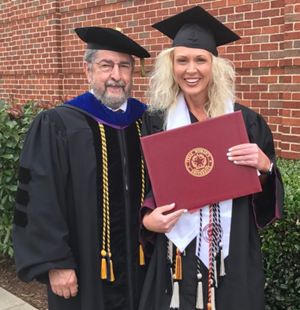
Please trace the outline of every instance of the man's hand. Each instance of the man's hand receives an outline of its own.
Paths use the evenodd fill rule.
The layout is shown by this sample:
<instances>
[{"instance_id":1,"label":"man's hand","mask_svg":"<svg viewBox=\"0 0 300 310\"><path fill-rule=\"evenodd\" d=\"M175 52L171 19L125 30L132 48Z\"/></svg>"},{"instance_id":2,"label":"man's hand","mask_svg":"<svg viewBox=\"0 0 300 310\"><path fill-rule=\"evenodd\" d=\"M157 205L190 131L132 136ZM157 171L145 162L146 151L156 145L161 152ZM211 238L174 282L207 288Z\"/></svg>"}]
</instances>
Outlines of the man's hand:
<instances>
[{"instance_id":1,"label":"man's hand","mask_svg":"<svg viewBox=\"0 0 300 310\"><path fill-rule=\"evenodd\" d=\"M49 277L50 283L53 293L65 298L68 299L68 298L76 296L78 291L77 278L74 270L72 269L52 269L50 270L49 271Z\"/></svg>"},{"instance_id":2,"label":"man's hand","mask_svg":"<svg viewBox=\"0 0 300 310\"><path fill-rule=\"evenodd\" d=\"M151 212L151 211L145 214L142 221L143 221L143 225L150 231L161 233L165 233L170 232L170 231L174 226L183 212L185 211L184 209L175 211L166 215L165 216L164 212L170 211L174 208L175 204L170 204L172 205L167 205L159 207L158 207Z\"/></svg>"}]
</instances>

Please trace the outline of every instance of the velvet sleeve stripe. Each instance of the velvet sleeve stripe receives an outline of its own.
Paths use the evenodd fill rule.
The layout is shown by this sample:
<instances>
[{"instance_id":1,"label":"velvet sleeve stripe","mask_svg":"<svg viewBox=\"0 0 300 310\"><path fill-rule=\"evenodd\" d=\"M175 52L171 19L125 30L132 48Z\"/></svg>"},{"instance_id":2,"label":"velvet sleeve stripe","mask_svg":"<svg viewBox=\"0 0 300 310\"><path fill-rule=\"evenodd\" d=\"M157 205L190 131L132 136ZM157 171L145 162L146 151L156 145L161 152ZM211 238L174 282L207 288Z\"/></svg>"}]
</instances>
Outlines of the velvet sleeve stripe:
<instances>
[{"instance_id":1,"label":"velvet sleeve stripe","mask_svg":"<svg viewBox=\"0 0 300 310\"><path fill-rule=\"evenodd\" d=\"M19 167L19 181L24 184L28 184L30 182L31 178L31 174L30 169L22 167Z\"/></svg>"},{"instance_id":2,"label":"velvet sleeve stripe","mask_svg":"<svg viewBox=\"0 0 300 310\"><path fill-rule=\"evenodd\" d=\"M23 228L26 227L28 221L27 216L28 215L24 212L17 209L15 209L13 221L14 224L18 226L23 227Z\"/></svg>"},{"instance_id":3,"label":"velvet sleeve stripe","mask_svg":"<svg viewBox=\"0 0 300 310\"><path fill-rule=\"evenodd\" d=\"M16 203L21 204L19 205L27 206L28 203L30 199L29 200L29 195L28 191L22 189L18 187L16 194Z\"/></svg>"}]
</instances>

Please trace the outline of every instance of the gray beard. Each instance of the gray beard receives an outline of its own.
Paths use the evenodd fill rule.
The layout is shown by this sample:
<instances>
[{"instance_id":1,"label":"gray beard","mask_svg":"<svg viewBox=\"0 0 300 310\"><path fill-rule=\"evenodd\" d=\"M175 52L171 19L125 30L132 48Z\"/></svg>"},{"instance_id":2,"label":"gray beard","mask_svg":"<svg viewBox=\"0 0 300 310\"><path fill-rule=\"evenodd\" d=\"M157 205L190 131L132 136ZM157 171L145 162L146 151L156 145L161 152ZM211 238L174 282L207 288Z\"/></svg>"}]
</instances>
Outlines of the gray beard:
<instances>
[{"instance_id":1,"label":"gray beard","mask_svg":"<svg viewBox=\"0 0 300 310\"><path fill-rule=\"evenodd\" d=\"M94 91L94 93L95 97L99 100L106 106L112 109L117 109L127 100L129 96L126 96L125 92L123 92L121 97L117 98L112 97L108 96L106 90L104 93L100 93L100 94Z\"/></svg>"},{"instance_id":2,"label":"gray beard","mask_svg":"<svg viewBox=\"0 0 300 310\"><path fill-rule=\"evenodd\" d=\"M98 90L93 88L93 85L91 85L93 92L94 96L99 100L106 106L112 109L118 109L130 96L130 95L132 88L132 84L130 88L126 93L125 89L124 88L121 97L117 98L108 96L106 89L103 91L102 92Z\"/></svg>"}]
</instances>

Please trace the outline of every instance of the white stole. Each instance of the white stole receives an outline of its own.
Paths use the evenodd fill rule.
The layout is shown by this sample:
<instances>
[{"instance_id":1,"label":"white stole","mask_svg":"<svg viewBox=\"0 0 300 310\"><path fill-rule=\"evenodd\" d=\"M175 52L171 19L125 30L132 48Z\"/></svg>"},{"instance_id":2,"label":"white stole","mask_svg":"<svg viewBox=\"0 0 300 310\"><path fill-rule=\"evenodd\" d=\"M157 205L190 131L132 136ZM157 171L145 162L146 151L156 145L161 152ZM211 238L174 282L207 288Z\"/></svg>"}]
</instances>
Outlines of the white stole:
<instances>
[{"instance_id":1,"label":"white stole","mask_svg":"<svg viewBox=\"0 0 300 310\"><path fill-rule=\"evenodd\" d=\"M191 214L190 212L183 213L176 224L169 233L165 234L175 245L182 253L190 242L197 236L195 254L197 257L199 241L200 217L200 212L198 211ZM191 123L189 111L182 92L177 96L177 103L172 106L171 107L168 113L166 130L172 129L187 125ZM224 260L229 254L230 233L232 210L232 199L219 203L220 209L222 232L223 232L222 237ZM207 230L209 223L209 206L202 207L202 230L200 258L203 263L209 268L209 244L207 236ZM231 104L227 113L233 112L233 104Z\"/></svg>"}]
</instances>

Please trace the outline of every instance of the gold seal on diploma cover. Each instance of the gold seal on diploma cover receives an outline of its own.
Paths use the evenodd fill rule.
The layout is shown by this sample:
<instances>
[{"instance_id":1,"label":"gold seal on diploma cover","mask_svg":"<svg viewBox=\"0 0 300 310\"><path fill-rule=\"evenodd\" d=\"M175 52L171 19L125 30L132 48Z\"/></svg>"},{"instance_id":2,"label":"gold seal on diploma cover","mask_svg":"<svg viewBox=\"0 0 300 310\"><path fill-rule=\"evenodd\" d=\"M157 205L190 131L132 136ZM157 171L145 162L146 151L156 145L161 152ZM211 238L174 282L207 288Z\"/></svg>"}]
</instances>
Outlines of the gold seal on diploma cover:
<instances>
[{"instance_id":1,"label":"gold seal on diploma cover","mask_svg":"<svg viewBox=\"0 0 300 310\"><path fill-rule=\"evenodd\" d=\"M205 176L211 172L214 165L214 160L212 154L207 150L203 148L195 148L188 153L185 159L185 166L188 172L192 175L196 177L201 177Z\"/></svg>"}]
</instances>

